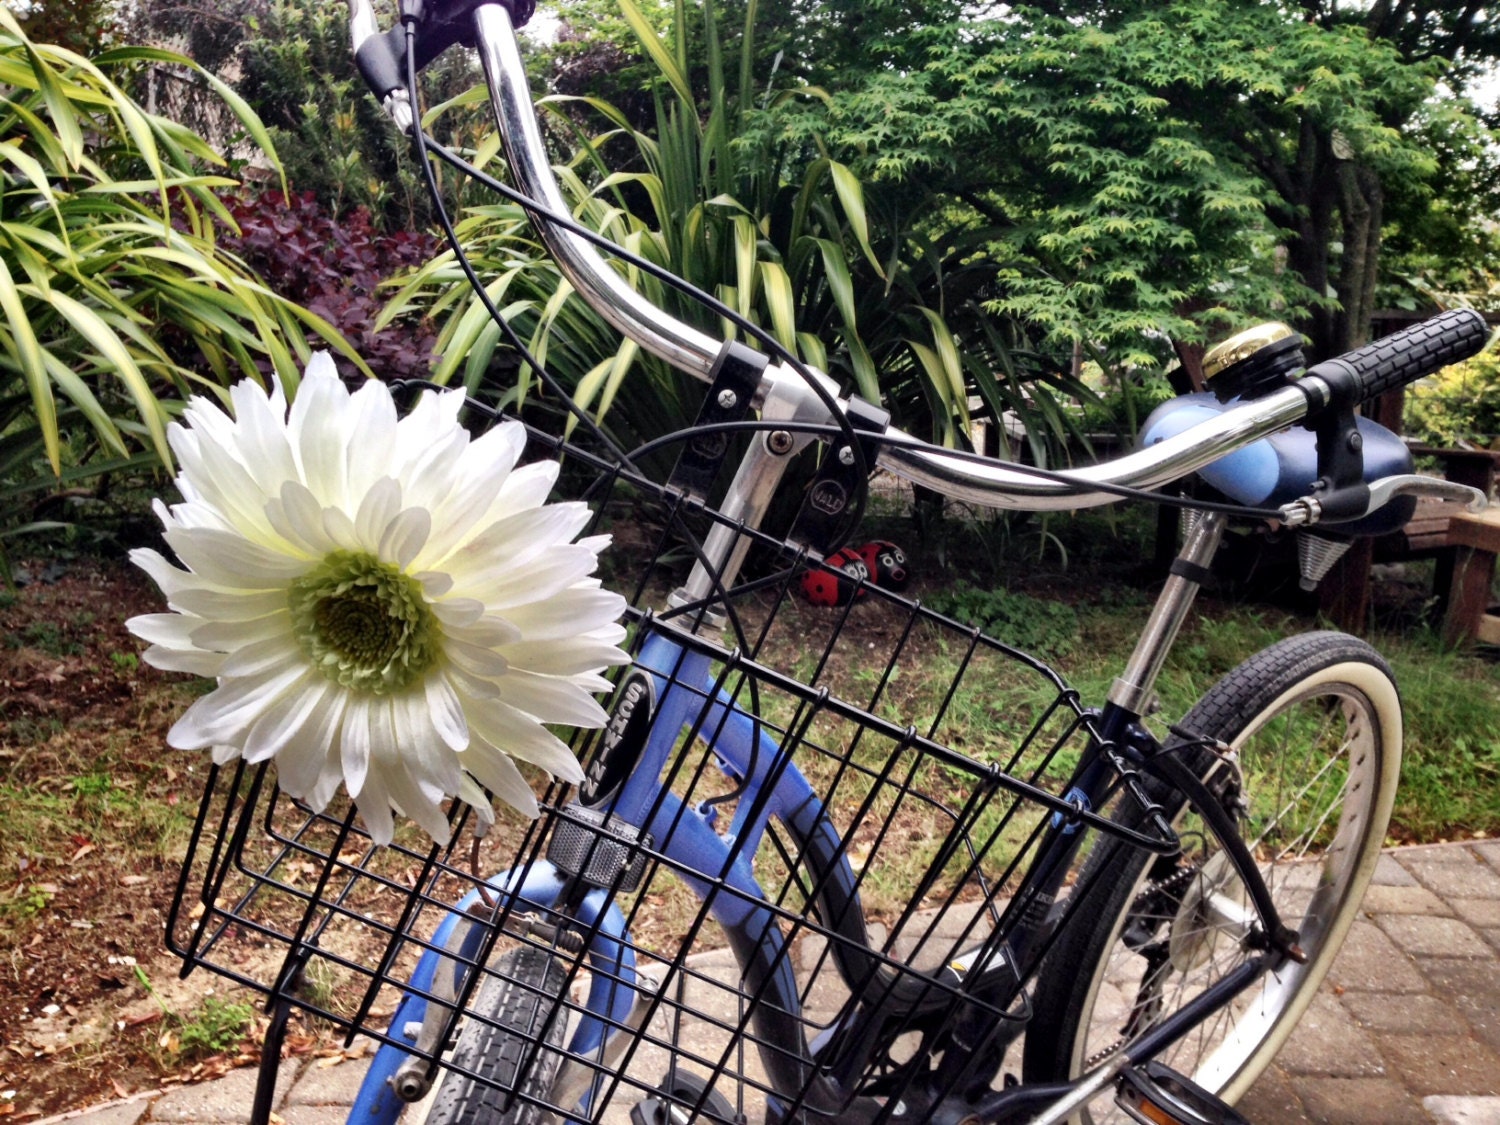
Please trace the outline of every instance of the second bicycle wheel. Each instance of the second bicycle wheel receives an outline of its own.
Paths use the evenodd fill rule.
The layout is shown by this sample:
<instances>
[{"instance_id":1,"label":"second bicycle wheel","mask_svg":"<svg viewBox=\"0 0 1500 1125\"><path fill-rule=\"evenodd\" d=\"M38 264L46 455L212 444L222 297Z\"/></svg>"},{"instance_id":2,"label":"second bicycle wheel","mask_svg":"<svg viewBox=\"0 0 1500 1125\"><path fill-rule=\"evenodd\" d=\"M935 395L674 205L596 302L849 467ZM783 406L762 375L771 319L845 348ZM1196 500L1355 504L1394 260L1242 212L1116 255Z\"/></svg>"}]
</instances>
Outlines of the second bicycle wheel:
<instances>
[{"instance_id":1,"label":"second bicycle wheel","mask_svg":"<svg viewBox=\"0 0 1500 1125\"><path fill-rule=\"evenodd\" d=\"M1179 725L1195 735L1223 740L1237 750L1239 777L1229 774L1225 800L1240 807L1242 830L1285 923L1298 930L1307 959L1265 976L1226 1008L1193 1029L1160 1056L1164 1063L1232 1103L1243 1094L1276 1053L1313 997L1354 919L1378 858L1398 782L1402 732L1399 697L1388 665L1369 645L1343 634L1324 632L1293 637L1252 656L1212 688ZM1102 841L1085 863L1079 882L1099 888L1099 907L1083 904L1097 924L1076 916L1051 952L1038 980L1035 1016L1026 1036L1025 1070L1028 1081L1078 1077L1255 954L1243 942L1254 916L1242 881L1196 813L1179 809L1175 824L1184 848L1178 856L1152 857L1117 840ZM1210 750L1184 751L1185 759L1205 774L1218 759ZM1123 1112L1099 1099L1087 1121L1126 1120ZM1120 811L1122 819L1139 820L1138 807Z\"/></svg>"}]
</instances>

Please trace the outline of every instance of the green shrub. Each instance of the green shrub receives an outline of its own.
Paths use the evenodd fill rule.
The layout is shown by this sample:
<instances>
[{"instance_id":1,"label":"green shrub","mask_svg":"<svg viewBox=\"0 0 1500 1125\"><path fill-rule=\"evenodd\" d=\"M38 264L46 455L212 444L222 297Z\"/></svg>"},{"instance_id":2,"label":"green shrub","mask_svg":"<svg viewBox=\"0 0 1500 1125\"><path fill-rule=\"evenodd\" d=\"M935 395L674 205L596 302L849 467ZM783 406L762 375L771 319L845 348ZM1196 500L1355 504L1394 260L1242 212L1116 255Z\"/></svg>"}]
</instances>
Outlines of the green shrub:
<instances>
[{"instance_id":1,"label":"green shrub","mask_svg":"<svg viewBox=\"0 0 1500 1125\"><path fill-rule=\"evenodd\" d=\"M827 98L814 88L766 89L756 66L752 11L739 38L739 59L727 58L715 3L701 5L703 58L690 58L685 0L672 3L674 36L665 42L635 0L620 0L620 8L658 74L650 132L637 127L628 114L598 98L551 98L543 105L576 139L576 153L559 177L577 218L714 295L777 338L781 345L865 398L891 408L898 425L949 446L966 445L971 395L996 416L1013 409L1024 418L1038 461L1078 426L1063 402L1087 393L1060 365L1034 353L1014 323L985 314L977 297L992 269L971 269L970 259L987 234L964 226L920 225L911 213L877 206L848 167L781 131L773 109L789 101ZM490 296L584 407L603 417L623 441L655 436L690 419L697 392L691 382L617 337L572 292L540 249L520 208L501 204L470 208L458 230L477 268L489 278ZM485 312L464 286L450 256L419 271L386 311L391 316L415 307L443 320L436 377L476 386L492 365L515 364ZM634 269L624 269L626 280L652 302L716 337L732 330L715 315ZM628 377L650 380L652 394L617 394ZM528 371L521 370L517 395L526 393Z\"/></svg>"},{"instance_id":2,"label":"green shrub","mask_svg":"<svg viewBox=\"0 0 1500 1125\"><path fill-rule=\"evenodd\" d=\"M147 112L123 91L137 65L160 62L191 68L186 58L152 48L119 48L91 60L63 48L30 42L5 7L0 9L0 218L0 543L23 531L59 525L51 499L79 493L92 478L172 463L164 431L177 402L193 390L216 392L242 376L259 378L262 367L293 388L308 350L307 328L348 353L348 344L320 318L268 291L249 271L215 246L212 223L229 217L215 193L235 182L204 170L225 164L207 142L181 125ZM271 151L263 125L221 81L202 74L232 108L247 131Z\"/></svg>"},{"instance_id":3,"label":"green shrub","mask_svg":"<svg viewBox=\"0 0 1500 1125\"><path fill-rule=\"evenodd\" d=\"M1432 445L1454 446L1463 441L1487 447L1500 435L1500 352L1492 348L1467 361L1447 367L1411 387L1407 393L1404 426L1408 435Z\"/></svg>"}]
</instances>

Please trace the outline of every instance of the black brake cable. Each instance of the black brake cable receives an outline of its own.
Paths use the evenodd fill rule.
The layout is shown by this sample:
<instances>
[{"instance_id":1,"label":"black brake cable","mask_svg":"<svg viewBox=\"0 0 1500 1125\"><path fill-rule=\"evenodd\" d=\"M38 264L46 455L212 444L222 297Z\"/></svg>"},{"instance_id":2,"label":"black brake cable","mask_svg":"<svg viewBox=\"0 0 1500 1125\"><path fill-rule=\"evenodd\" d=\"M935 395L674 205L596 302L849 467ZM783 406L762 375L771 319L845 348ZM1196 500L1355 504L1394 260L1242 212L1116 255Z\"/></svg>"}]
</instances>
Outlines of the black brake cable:
<instances>
[{"instance_id":1,"label":"black brake cable","mask_svg":"<svg viewBox=\"0 0 1500 1125\"><path fill-rule=\"evenodd\" d=\"M420 125L420 109L418 73L415 62L415 21L405 21L405 59L408 93L414 118L411 133L415 153L440 226L471 288L508 343L532 369L544 386L560 399L568 413L578 420L596 440L624 465L633 467L632 458L588 414L537 359L493 302L480 278L465 254L445 206L428 151L428 139Z\"/></svg>"}]
</instances>

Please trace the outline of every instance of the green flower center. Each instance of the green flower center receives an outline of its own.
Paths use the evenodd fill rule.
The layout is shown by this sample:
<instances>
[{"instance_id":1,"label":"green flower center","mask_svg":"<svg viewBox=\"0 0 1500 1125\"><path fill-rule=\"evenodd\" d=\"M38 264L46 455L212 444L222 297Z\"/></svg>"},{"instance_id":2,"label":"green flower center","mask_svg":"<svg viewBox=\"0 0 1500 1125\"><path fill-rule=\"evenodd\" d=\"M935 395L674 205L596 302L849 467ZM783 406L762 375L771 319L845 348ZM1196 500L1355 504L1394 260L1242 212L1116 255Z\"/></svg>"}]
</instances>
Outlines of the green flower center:
<instances>
[{"instance_id":1,"label":"green flower center","mask_svg":"<svg viewBox=\"0 0 1500 1125\"><path fill-rule=\"evenodd\" d=\"M424 600L421 584L395 567L363 552L335 551L309 573L291 584L288 599L294 634L307 658L325 677L347 688L375 695L400 691L425 674L440 657L442 636L438 622Z\"/></svg>"}]
</instances>

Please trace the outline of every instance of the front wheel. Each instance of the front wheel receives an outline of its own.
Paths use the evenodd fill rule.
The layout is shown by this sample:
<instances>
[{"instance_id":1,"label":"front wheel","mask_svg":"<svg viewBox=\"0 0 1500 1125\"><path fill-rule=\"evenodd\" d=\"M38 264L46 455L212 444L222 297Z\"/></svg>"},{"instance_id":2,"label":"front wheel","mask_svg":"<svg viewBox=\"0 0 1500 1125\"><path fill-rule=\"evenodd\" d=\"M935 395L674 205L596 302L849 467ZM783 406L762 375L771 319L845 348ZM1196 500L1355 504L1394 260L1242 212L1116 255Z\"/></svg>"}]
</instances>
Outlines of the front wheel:
<instances>
[{"instance_id":1,"label":"front wheel","mask_svg":"<svg viewBox=\"0 0 1500 1125\"><path fill-rule=\"evenodd\" d=\"M547 1103L560 1062L566 1018L555 1009L565 981L565 968L548 950L524 945L507 952L477 988L450 1062L482 1077L482 1082L456 1070L445 1070L426 1122L432 1125L535 1125L549 1113L537 1103Z\"/></svg>"},{"instance_id":2,"label":"front wheel","mask_svg":"<svg viewBox=\"0 0 1500 1125\"><path fill-rule=\"evenodd\" d=\"M1270 974L1166 1050L1160 1060L1231 1103L1241 1096L1275 1055L1312 999L1354 919L1378 858L1397 786L1402 738L1401 706L1389 666L1369 645L1343 634L1322 632L1287 639L1249 658L1210 690L1178 728L1227 743L1238 753L1238 776L1207 748L1180 751L1202 776L1217 768L1212 786L1243 811L1242 830L1285 924L1298 930L1307 959ZM1037 985L1035 1015L1026 1037L1025 1072L1029 1081L1079 1077L1253 955L1244 941L1254 916L1244 887L1217 841L1194 812L1179 807L1175 823L1184 848L1178 856L1154 857L1119 840L1102 840L1084 863L1079 885L1099 888L1100 906L1081 905L1095 920L1075 917L1044 963ZM1125 1120L1123 1112L1100 1101L1086 1121ZM1138 824L1140 809L1131 805L1115 815Z\"/></svg>"}]
</instances>

